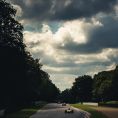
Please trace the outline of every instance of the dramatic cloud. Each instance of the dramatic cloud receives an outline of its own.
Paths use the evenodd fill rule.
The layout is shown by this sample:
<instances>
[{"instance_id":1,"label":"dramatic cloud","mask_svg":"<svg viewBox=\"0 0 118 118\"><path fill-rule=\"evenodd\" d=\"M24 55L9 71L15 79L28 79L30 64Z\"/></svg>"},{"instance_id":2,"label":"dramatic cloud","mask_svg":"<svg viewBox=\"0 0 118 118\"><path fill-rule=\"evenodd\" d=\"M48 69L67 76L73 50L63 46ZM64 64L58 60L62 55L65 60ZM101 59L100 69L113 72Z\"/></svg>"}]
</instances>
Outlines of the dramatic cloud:
<instances>
[{"instance_id":1,"label":"dramatic cloud","mask_svg":"<svg viewBox=\"0 0 118 118\"><path fill-rule=\"evenodd\" d=\"M51 73L62 73L78 75L80 72L79 73L80 67L82 72L86 73L87 70L85 71L81 68L83 65L89 68L90 66L91 65L96 66L94 65L99 65L101 63L108 65L109 62L110 64L111 57L113 58L117 57L117 51L118 43L117 43L113 43L117 41L112 35L111 43L107 46L104 45L107 45L103 43L99 44L99 39L92 39L86 38L88 37L95 31L100 28L104 28L104 24L94 19L91 19L93 20L89 22L77 20L75 21L65 22L54 34L51 29L48 25L44 24L43 23L42 31L40 32L36 32L26 31L24 32L25 42L35 57L41 57L41 61L46 65L46 69ZM108 39L109 37L109 33L106 38L103 41ZM95 40L95 42L97 42L95 46L93 46ZM113 28L117 26L115 24ZM108 46L112 45L112 47ZM108 43L107 40L106 43ZM117 35L117 30L116 33ZM80 49L82 48L83 50ZM110 55L113 54L115 55Z\"/></svg>"},{"instance_id":2,"label":"dramatic cloud","mask_svg":"<svg viewBox=\"0 0 118 118\"><path fill-rule=\"evenodd\" d=\"M103 12L107 13L111 13L113 11L113 7L115 3L116 5L117 0L56 0L54 10L55 12L54 19L61 19L66 20L64 19L68 20L73 19L86 17L90 17L97 14L98 13Z\"/></svg>"},{"instance_id":3,"label":"dramatic cloud","mask_svg":"<svg viewBox=\"0 0 118 118\"><path fill-rule=\"evenodd\" d=\"M60 44L58 48L63 50L67 50L68 52L77 53L77 52L80 53L93 53L100 52L105 48L118 48L118 39L117 41L118 33L118 19L116 17L103 15L101 16L96 16L96 18L94 18L94 22L89 23L88 28L87 26L87 31L83 30L86 32L87 38L87 43L83 44L78 44L72 41L69 42L69 41L63 46L61 46ZM86 24L85 22L84 25Z\"/></svg>"},{"instance_id":4,"label":"dramatic cloud","mask_svg":"<svg viewBox=\"0 0 118 118\"><path fill-rule=\"evenodd\" d=\"M33 20L69 20L86 17L90 17L102 12L105 13L109 13L113 12L114 6L116 4L117 0L12 0L13 3L19 5L23 10L24 11L23 16L24 19Z\"/></svg>"},{"instance_id":5,"label":"dramatic cloud","mask_svg":"<svg viewBox=\"0 0 118 118\"><path fill-rule=\"evenodd\" d=\"M27 48L32 54L34 58L40 58L41 63L44 64L43 69L50 74L52 80L62 91L66 88L70 88L76 77L83 75L88 74L92 76L97 73L101 71L114 69L118 61L118 38L117 40L118 34L118 0L7 0L13 3L14 9L17 9L17 15L20 23L22 23L24 27L24 41L27 46Z\"/></svg>"}]
</instances>

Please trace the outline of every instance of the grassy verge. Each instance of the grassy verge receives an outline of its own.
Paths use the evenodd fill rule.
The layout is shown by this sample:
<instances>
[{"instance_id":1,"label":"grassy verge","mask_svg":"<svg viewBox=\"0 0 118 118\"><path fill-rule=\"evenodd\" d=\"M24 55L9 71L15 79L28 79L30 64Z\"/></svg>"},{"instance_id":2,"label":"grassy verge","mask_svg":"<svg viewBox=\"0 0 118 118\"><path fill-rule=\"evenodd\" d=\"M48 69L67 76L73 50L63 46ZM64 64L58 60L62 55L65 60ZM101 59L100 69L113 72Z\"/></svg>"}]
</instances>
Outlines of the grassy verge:
<instances>
[{"instance_id":1,"label":"grassy verge","mask_svg":"<svg viewBox=\"0 0 118 118\"><path fill-rule=\"evenodd\" d=\"M83 110L89 112L91 114L91 118L107 118L107 116L106 116L100 112L92 108L90 107L92 106L78 104L72 104L72 106Z\"/></svg>"},{"instance_id":2,"label":"grassy verge","mask_svg":"<svg viewBox=\"0 0 118 118\"><path fill-rule=\"evenodd\" d=\"M38 110L43 107L46 103L43 103L39 105L34 106L36 105L32 106L31 106L27 108L21 110L14 113L9 114L5 117L8 118L28 118L33 114L37 112L37 110Z\"/></svg>"},{"instance_id":3,"label":"grassy verge","mask_svg":"<svg viewBox=\"0 0 118 118\"><path fill-rule=\"evenodd\" d=\"M114 107L118 108L118 101L109 101L107 102L99 102L99 106Z\"/></svg>"}]
</instances>

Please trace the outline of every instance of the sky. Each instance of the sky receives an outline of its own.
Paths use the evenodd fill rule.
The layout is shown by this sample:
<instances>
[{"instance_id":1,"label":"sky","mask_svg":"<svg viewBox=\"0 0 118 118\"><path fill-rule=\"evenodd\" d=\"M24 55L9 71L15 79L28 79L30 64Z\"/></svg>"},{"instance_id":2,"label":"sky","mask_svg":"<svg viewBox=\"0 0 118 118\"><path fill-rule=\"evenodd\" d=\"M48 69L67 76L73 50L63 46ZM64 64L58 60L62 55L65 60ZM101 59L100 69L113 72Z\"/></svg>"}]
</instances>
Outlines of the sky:
<instances>
[{"instance_id":1,"label":"sky","mask_svg":"<svg viewBox=\"0 0 118 118\"><path fill-rule=\"evenodd\" d=\"M40 61L43 65L43 70L49 73L51 81L55 83L60 90L63 90L71 87L75 79L79 76L85 75L89 75L93 76L101 71L107 71L115 68L116 64L118 64L118 0L9 0L9 2L13 4L14 7L17 11L17 18L24 27L24 32L23 30L24 38L24 42L27 46L27 50L30 51L34 58L40 58Z\"/></svg>"}]
</instances>

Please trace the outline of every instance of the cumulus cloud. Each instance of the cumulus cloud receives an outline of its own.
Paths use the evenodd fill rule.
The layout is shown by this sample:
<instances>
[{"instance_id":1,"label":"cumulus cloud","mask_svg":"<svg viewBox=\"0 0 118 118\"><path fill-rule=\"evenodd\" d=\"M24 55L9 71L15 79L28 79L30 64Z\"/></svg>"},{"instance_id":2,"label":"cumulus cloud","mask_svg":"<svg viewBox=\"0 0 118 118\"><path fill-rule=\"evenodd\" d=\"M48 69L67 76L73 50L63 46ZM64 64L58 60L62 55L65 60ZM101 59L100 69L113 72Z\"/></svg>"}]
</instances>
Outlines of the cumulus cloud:
<instances>
[{"instance_id":1,"label":"cumulus cloud","mask_svg":"<svg viewBox=\"0 0 118 118\"><path fill-rule=\"evenodd\" d=\"M64 23L54 34L51 29L48 25L44 24L43 23L42 30L41 32L34 32L28 31L24 31L25 42L30 48L34 47L35 49L35 50L39 51L36 49L41 48L41 46L37 48L37 45L42 44L43 44L43 47L46 51L46 49L51 51L52 49L52 53L54 52L53 48L55 48L59 46L64 46L69 42L73 42L79 44L85 44L87 42L86 33L84 33L84 28L89 26L88 22L87 24L85 23L84 25L84 21L81 21L77 20L79 21L68 22Z\"/></svg>"},{"instance_id":2,"label":"cumulus cloud","mask_svg":"<svg viewBox=\"0 0 118 118\"><path fill-rule=\"evenodd\" d=\"M83 24L85 31L84 29L84 34L86 34L87 43L79 44L76 43L72 41L68 41L64 46L59 45L58 48L64 50L69 51L67 52L75 53L76 55L77 51L79 53L83 53L81 54L86 53L84 54L92 53L96 53L100 52L105 48L118 48L118 39L117 41L118 33L118 20L115 16L102 14L100 16L100 14L90 20L89 23L86 23L85 21L84 26ZM95 20L92 20L93 19Z\"/></svg>"},{"instance_id":3,"label":"cumulus cloud","mask_svg":"<svg viewBox=\"0 0 118 118\"><path fill-rule=\"evenodd\" d=\"M97 45L95 47L90 45L89 42L93 43L92 42L92 39L86 38L89 36L93 29L96 30L96 29L104 27L104 23L101 22L94 19L93 18L90 22L83 20L83 21L78 20L65 22L64 23L56 32L52 32L52 31L49 25L45 24L42 25L42 29L41 32L38 32L24 31L25 44L26 43L30 51L34 56L35 57L40 57L41 61L44 65L44 69L51 74L57 73L58 74L65 74L80 75L87 74L89 73L93 75L93 74L105 69L107 65L108 66L113 63L117 63L116 59L118 56L117 52L118 50L116 47L104 47L104 44L98 44L99 47L100 45L100 49L96 47ZM85 50L82 51L80 50L80 46L81 47ZM74 47L70 50L71 45L72 46ZM69 48L67 48L67 45L70 45ZM101 51L97 51L97 54L96 51L97 49ZM86 49L85 49L84 48L86 44ZM91 51L89 50L91 47ZM94 71L93 73L93 69L94 67ZM114 45L114 41L113 44L111 45ZM74 53L71 52L73 51ZM96 41L97 42L97 38Z\"/></svg>"}]
</instances>

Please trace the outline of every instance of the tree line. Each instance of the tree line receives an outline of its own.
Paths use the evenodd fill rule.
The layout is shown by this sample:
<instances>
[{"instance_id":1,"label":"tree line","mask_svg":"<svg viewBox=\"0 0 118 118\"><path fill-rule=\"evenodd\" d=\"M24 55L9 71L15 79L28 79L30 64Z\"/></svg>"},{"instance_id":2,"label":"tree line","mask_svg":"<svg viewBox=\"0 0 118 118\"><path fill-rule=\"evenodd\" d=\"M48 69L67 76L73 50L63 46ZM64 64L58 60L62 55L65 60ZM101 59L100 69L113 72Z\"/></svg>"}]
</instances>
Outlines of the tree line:
<instances>
[{"instance_id":1,"label":"tree line","mask_svg":"<svg viewBox=\"0 0 118 118\"><path fill-rule=\"evenodd\" d=\"M8 3L4 0L0 0L0 109L8 109L8 111L18 107L27 105L37 100L49 101L53 101L57 96L59 93L59 89L53 84L49 78L49 74L46 72L42 70L42 64L41 64L39 59L34 59L32 55L26 50L26 46L23 41L23 26L15 19L16 11L11 4Z\"/></svg>"},{"instance_id":2,"label":"tree line","mask_svg":"<svg viewBox=\"0 0 118 118\"><path fill-rule=\"evenodd\" d=\"M117 67L113 70L109 71L105 71L99 72L97 75L96 73L92 79L92 77L88 75L80 76L76 78L74 84L73 82L73 86L69 89L64 90L61 94L60 97L61 101L70 103L81 102L99 102L114 101L118 101L118 66L115 66Z\"/></svg>"}]
</instances>

